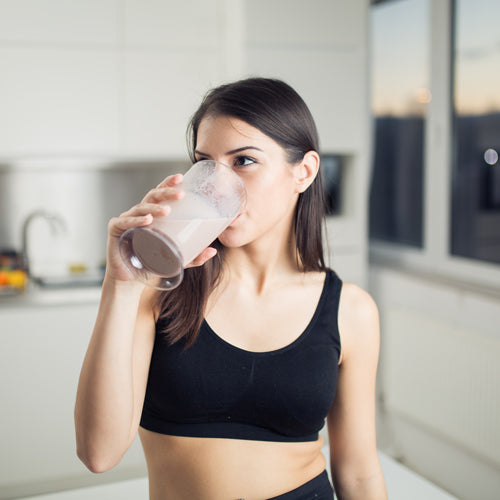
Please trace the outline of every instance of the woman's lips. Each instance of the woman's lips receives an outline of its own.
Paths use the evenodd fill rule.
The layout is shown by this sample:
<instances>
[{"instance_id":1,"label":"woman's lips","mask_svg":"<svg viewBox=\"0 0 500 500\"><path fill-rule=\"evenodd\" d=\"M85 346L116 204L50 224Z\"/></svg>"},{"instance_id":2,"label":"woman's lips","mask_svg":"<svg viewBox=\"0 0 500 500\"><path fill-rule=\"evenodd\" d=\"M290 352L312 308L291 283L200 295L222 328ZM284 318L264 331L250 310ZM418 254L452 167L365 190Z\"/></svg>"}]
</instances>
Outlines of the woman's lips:
<instances>
[{"instance_id":1,"label":"woman's lips","mask_svg":"<svg viewBox=\"0 0 500 500\"><path fill-rule=\"evenodd\" d=\"M242 213L241 213L237 215L230 224L231 225L233 224L241 217Z\"/></svg>"}]
</instances>

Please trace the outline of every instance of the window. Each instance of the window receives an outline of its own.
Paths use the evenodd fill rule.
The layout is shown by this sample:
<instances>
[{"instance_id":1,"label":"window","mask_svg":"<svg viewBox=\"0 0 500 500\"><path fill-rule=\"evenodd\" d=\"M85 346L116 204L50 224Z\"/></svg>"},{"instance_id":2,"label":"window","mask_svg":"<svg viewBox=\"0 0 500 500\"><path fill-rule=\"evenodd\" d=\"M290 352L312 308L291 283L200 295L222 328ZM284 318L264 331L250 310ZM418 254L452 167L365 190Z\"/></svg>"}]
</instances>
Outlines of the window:
<instances>
[{"instance_id":1,"label":"window","mask_svg":"<svg viewBox=\"0 0 500 500\"><path fill-rule=\"evenodd\" d=\"M424 130L427 107L430 97L428 75L428 0L406 0L394 2L379 2L371 8L372 107L374 118L374 154L371 185L369 221L370 237L374 239L420 247L423 243L423 194Z\"/></svg>"},{"instance_id":2,"label":"window","mask_svg":"<svg viewBox=\"0 0 500 500\"><path fill-rule=\"evenodd\" d=\"M451 250L453 254L475 259L500 263L500 48L500 3L487 0L456 0L454 22L454 62L453 73L454 137L455 146L454 150L452 199Z\"/></svg>"},{"instance_id":3,"label":"window","mask_svg":"<svg viewBox=\"0 0 500 500\"><path fill-rule=\"evenodd\" d=\"M372 0L371 14L372 78L372 96L374 124L374 146L370 201L370 258L372 263L388 264L437 279L451 280L461 286L499 293L500 287L500 3L486 0Z\"/></svg>"}]
</instances>

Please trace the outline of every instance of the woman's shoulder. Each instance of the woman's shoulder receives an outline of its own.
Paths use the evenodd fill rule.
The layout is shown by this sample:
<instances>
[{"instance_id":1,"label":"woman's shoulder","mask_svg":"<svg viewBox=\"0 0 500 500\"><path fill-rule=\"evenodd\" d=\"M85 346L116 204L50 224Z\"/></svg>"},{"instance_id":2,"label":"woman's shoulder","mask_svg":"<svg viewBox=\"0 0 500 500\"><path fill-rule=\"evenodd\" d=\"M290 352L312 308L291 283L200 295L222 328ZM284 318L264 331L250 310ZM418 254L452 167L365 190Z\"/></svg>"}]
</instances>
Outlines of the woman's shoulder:
<instances>
[{"instance_id":1,"label":"woman's shoulder","mask_svg":"<svg viewBox=\"0 0 500 500\"><path fill-rule=\"evenodd\" d=\"M372 296L365 290L356 284L348 282L343 282L342 287L340 304L344 311L349 317L361 319L370 319L373 315L378 314L378 308Z\"/></svg>"},{"instance_id":2,"label":"woman's shoulder","mask_svg":"<svg viewBox=\"0 0 500 500\"><path fill-rule=\"evenodd\" d=\"M379 340L379 317L378 308L373 298L367 291L355 284L347 282L343 282L340 299L338 321L340 335L343 347L342 352L348 352L352 348L356 348L360 345L377 347Z\"/></svg>"}]
</instances>

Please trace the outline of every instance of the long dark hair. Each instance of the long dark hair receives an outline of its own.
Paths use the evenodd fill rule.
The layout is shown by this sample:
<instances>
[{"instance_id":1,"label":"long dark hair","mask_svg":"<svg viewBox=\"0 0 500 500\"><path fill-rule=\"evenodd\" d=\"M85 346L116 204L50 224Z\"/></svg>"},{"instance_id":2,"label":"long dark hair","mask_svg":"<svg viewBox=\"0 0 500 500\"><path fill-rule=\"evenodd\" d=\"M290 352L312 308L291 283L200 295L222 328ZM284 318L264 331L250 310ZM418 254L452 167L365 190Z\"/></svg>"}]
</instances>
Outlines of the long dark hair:
<instances>
[{"instance_id":1,"label":"long dark hair","mask_svg":"<svg viewBox=\"0 0 500 500\"><path fill-rule=\"evenodd\" d=\"M298 93L283 81L265 78L249 78L217 87L208 92L189 123L187 134L190 156L193 163L197 140L198 128L203 118L222 116L237 118L260 130L283 147L290 165L299 163L308 151L319 151L319 142L317 130L311 113ZM188 346L194 342L202 323L208 298L211 292L218 284L224 262L224 247L218 240L212 244L219 251L215 257L200 267L186 269L182 283L175 290L160 293L159 327L171 344L183 338ZM309 188L299 195L294 216L294 225L297 263L302 272L326 270L323 252L322 235L324 212L324 198L320 171Z\"/></svg>"}]
</instances>

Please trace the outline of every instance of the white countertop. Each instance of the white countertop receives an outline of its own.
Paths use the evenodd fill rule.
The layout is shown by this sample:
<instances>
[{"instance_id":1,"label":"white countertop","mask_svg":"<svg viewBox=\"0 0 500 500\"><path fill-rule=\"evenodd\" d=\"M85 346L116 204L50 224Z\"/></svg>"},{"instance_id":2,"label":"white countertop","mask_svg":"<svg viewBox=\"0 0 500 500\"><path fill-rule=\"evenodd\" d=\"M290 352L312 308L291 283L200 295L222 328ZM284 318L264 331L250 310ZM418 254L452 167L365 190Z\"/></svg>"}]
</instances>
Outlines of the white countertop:
<instances>
[{"instance_id":1,"label":"white countertop","mask_svg":"<svg viewBox=\"0 0 500 500\"><path fill-rule=\"evenodd\" d=\"M6 308L32 307L42 306L41 307L71 304L91 304L99 302L101 293L101 287L95 286L72 287L64 288L42 288L33 286L28 288L25 292L16 295L0 297L0 310Z\"/></svg>"}]
</instances>

